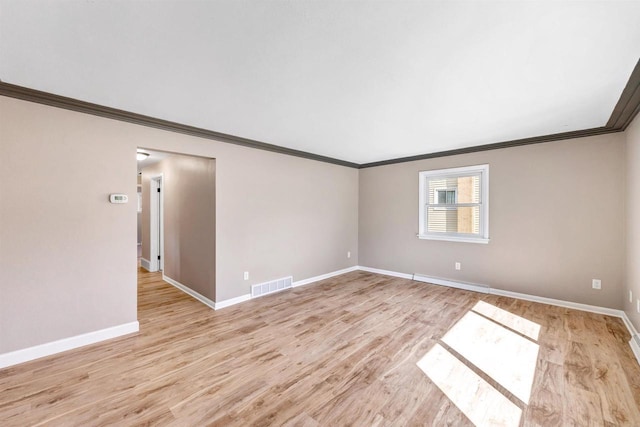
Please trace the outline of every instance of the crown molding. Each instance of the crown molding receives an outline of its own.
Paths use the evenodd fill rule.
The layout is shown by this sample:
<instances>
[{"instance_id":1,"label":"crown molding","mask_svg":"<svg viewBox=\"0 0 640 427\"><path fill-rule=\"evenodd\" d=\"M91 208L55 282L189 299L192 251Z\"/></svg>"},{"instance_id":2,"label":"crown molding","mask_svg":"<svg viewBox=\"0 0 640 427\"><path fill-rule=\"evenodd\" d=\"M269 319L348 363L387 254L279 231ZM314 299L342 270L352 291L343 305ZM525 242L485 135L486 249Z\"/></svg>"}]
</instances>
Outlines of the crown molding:
<instances>
[{"instance_id":1,"label":"crown molding","mask_svg":"<svg viewBox=\"0 0 640 427\"><path fill-rule=\"evenodd\" d=\"M636 64L624 89L606 125L601 127L520 139L450 150L367 163L361 164L358 168L366 168L427 159L499 149L527 145L549 142L600 135L624 131L640 111L640 59Z\"/></svg>"},{"instance_id":2,"label":"crown molding","mask_svg":"<svg viewBox=\"0 0 640 427\"><path fill-rule=\"evenodd\" d=\"M360 164L254 140L204 129L83 101L11 84L0 81L0 95L107 118L227 143L348 167L360 169L441 157L500 149L542 143L600 135L624 131L640 111L640 59L636 65L606 125L602 127L552 134L437 152Z\"/></svg>"},{"instance_id":3,"label":"crown molding","mask_svg":"<svg viewBox=\"0 0 640 427\"><path fill-rule=\"evenodd\" d=\"M625 130L637 115L640 110L640 59L631 74L629 79L605 127L613 128L621 130Z\"/></svg>"},{"instance_id":4,"label":"crown molding","mask_svg":"<svg viewBox=\"0 0 640 427\"><path fill-rule=\"evenodd\" d=\"M380 161L361 164L358 168L367 168L414 161L442 157L465 154L493 150L512 147L571 139L613 133L621 131L623 129L614 129L603 127L560 133L501 142L450 150L419 155Z\"/></svg>"},{"instance_id":5,"label":"crown molding","mask_svg":"<svg viewBox=\"0 0 640 427\"><path fill-rule=\"evenodd\" d=\"M96 104L37 90L7 83L0 81L0 95L74 111L126 122L198 137L272 152L324 162L358 169L359 164L293 149L227 134L165 120Z\"/></svg>"}]
</instances>

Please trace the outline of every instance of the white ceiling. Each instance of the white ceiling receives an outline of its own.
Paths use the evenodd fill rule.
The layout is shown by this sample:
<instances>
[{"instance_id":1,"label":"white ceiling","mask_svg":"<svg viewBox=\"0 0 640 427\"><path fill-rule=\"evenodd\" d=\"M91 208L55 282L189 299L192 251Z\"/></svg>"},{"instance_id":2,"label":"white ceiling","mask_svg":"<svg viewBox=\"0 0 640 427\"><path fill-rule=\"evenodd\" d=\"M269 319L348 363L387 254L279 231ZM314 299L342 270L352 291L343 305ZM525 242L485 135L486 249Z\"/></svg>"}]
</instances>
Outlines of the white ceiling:
<instances>
[{"instance_id":1,"label":"white ceiling","mask_svg":"<svg viewBox=\"0 0 640 427\"><path fill-rule=\"evenodd\" d=\"M0 79L5 82L216 131L358 163L363 163L605 125L640 55L640 1L453 2L449 1L144 1L0 1Z\"/></svg>"}]
</instances>

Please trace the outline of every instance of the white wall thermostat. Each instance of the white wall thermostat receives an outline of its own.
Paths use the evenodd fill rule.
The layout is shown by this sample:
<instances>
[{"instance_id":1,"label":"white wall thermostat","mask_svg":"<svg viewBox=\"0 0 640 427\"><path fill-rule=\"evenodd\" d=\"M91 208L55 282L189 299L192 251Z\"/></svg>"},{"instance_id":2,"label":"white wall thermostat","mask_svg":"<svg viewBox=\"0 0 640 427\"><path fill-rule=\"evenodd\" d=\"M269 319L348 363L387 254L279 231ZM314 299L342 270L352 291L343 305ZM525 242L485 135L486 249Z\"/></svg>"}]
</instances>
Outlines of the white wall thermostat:
<instances>
[{"instance_id":1,"label":"white wall thermostat","mask_svg":"<svg viewBox=\"0 0 640 427\"><path fill-rule=\"evenodd\" d=\"M128 196L124 194L110 194L109 199L111 203L120 204L129 202L128 201Z\"/></svg>"}]
</instances>

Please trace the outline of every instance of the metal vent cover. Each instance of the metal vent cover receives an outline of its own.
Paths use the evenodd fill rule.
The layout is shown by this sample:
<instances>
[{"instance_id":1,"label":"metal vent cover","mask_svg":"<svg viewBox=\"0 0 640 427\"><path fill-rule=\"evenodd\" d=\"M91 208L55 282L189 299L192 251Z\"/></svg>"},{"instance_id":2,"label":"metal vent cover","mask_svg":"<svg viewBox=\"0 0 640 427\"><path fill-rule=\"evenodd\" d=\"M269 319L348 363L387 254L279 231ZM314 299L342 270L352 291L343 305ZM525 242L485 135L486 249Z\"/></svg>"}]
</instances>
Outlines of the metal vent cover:
<instances>
[{"instance_id":1,"label":"metal vent cover","mask_svg":"<svg viewBox=\"0 0 640 427\"><path fill-rule=\"evenodd\" d=\"M257 297L281 291L287 289L292 288L293 279L292 275L288 277L282 278L258 284L252 285L251 288L251 297Z\"/></svg>"}]
</instances>

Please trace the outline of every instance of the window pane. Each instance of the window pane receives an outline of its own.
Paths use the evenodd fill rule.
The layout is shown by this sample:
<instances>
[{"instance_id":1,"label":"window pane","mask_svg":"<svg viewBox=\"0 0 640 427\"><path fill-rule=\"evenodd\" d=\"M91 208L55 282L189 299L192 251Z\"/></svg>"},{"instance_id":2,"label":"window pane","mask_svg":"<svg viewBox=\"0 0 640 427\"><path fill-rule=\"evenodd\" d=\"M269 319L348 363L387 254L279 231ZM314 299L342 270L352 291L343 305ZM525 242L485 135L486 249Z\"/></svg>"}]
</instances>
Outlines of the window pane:
<instances>
[{"instance_id":1,"label":"window pane","mask_svg":"<svg viewBox=\"0 0 640 427\"><path fill-rule=\"evenodd\" d=\"M450 190L446 191L446 203L449 204L455 204L456 202L456 191L454 190Z\"/></svg>"},{"instance_id":2,"label":"window pane","mask_svg":"<svg viewBox=\"0 0 640 427\"><path fill-rule=\"evenodd\" d=\"M471 175L473 176L451 177L438 177L428 179L428 204L434 204L475 203L480 203L480 175Z\"/></svg>"},{"instance_id":3,"label":"window pane","mask_svg":"<svg viewBox=\"0 0 640 427\"><path fill-rule=\"evenodd\" d=\"M428 180L428 204L442 204L446 203L446 198L447 190L452 190L456 188L457 184L457 178L436 178Z\"/></svg>"},{"instance_id":4,"label":"window pane","mask_svg":"<svg viewBox=\"0 0 640 427\"><path fill-rule=\"evenodd\" d=\"M433 207L427 207L426 212L427 232L432 233L455 233L476 234L480 233L480 206L474 206L472 207L445 208Z\"/></svg>"}]
</instances>

